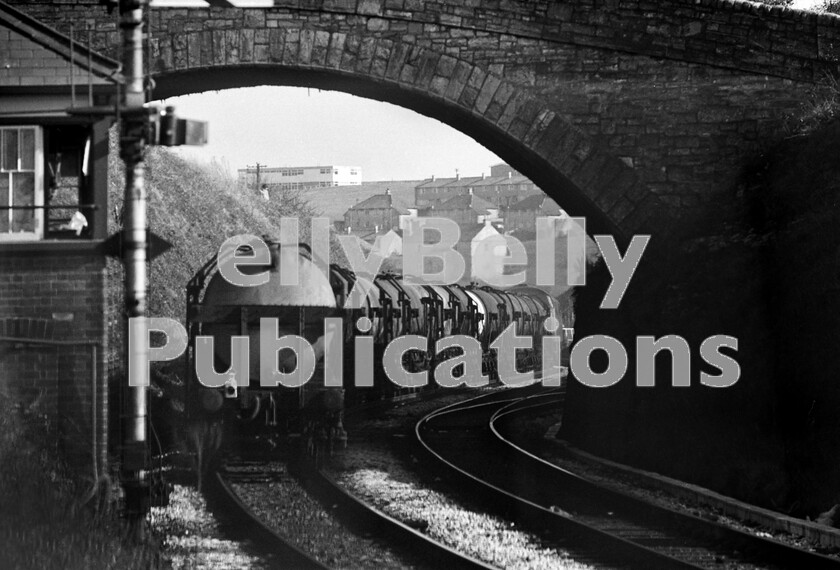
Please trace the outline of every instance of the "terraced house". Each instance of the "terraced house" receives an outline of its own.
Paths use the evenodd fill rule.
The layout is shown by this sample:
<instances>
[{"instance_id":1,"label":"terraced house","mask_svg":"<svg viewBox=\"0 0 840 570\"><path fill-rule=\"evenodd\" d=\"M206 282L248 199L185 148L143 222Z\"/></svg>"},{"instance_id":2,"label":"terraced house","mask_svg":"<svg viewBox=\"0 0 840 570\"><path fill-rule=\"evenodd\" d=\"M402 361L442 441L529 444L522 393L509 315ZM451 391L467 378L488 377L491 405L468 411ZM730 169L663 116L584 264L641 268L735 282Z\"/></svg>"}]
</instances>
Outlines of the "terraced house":
<instances>
[{"instance_id":1,"label":"terraced house","mask_svg":"<svg viewBox=\"0 0 840 570\"><path fill-rule=\"evenodd\" d=\"M358 233L369 233L373 231L388 230L394 228L399 228L400 215L407 215L408 211L396 205L389 190L386 190L384 194L376 194L354 205L344 215L344 231Z\"/></svg>"},{"instance_id":2,"label":"terraced house","mask_svg":"<svg viewBox=\"0 0 840 570\"><path fill-rule=\"evenodd\" d=\"M461 177L459 173L453 178L441 178L433 177L424 181L415 188L415 202L419 209L442 203L454 197L467 194L471 188L474 194L501 207L506 207L530 195L542 193L542 190L527 178L519 173L507 164L502 163L490 167L490 176L485 175L469 177Z\"/></svg>"}]
</instances>

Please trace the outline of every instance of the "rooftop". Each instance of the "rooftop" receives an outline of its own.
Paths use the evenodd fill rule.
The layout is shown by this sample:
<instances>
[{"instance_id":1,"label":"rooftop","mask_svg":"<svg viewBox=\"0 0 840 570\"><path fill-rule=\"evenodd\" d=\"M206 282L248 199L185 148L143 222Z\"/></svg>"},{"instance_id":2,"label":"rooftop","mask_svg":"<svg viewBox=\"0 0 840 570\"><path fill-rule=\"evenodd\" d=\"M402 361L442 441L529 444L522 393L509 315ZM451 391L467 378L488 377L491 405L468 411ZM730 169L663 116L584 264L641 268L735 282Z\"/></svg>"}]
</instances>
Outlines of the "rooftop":
<instances>
[{"instance_id":1,"label":"rooftop","mask_svg":"<svg viewBox=\"0 0 840 570\"><path fill-rule=\"evenodd\" d=\"M341 168L352 168L361 170L361 166L349 165L336 165L324 164L326 165L306 166L299 166L295 165L285 166L269 167L264 165L260 165L260 172L278 172L283 170L296 169L303 169L307 170L312 169ZM249 166L247 167L238 169L238 172L243 173L256 173L256 166L253 167Z\"/></svg>"},{"instance_id":2,"label":"rooftop","mask_svg":"<svg viewBox=\"0 0 840 570\"><path fill-rule=\"evenodd\" d=\"M435 210L452 210L471 209L477 212L483 212L489 209L499 209L495 204L474 194L463 194L451 198L436 206Z\"/></svg>"},{"instance_id":3,"label":"rooftop","mask_svg":"<svg viewBox=\"0 0 840 570\"><path fill-rule=\"evenodd\" d=\"M5 73L0 79L0 86L20 86L22 75L34 79L29 72L33 61L38 60L42 68L52 72L47 75L39 75L44 79L39 85L70 85L74 66L77 77L79 93L84 94L85 85L88 81L87 70L91 71L91 81L94 85L111 84L123 81L119 71L121 67L119 62L104 56L86 47L84 42L80 42L78 37L72 39L26 14L0 1L0 27L9 30L8 35L0 36L0 61L5 68ZM13 41L18 42L13 50L10 46Z\"/></svg>"},{"instance_id":4,"label":"rooftop","mask_svg":"<svg viewBox=\"0 0 840 570\"><path fill-rule=\"evenodd\" d=\"M561 211L561 208L555 202L544 193L540 193L529 196L518 202L510 206L509 210L538 210Z\"/></svg>"},{"instance_id":5,"label":"rooftop","mask_svg":"<svg viewBox=\"0 0 840 570\"><path fill-rule=\"evenodd\" d=\"M350 210L382 209L392 208L392 197L390 193L384 193L382 194L377 194L369 197L355 204L348 209Z\"/></svg>"},{"instance_id":6,"label":"rooftop","mask_svg":"<svg viewBox=\"0 0 840 570\"><path fill-rule=\"evenodd\" d=\"M301 190L301 195L310 205L317 215L328 217L333 221L341 220L348 209L377 194L381 195L387 191L391 191L391 206L401 212L414 203L414 189L419 181L413 180L406 181L392 181L364 182L360 185L327 187L323 188L312 188Z\"/></svg>"},{"instance_id":7,"label":"rooftop","mask_svg":"<svg viewBox=\"0 0 840 570\"><path fill-rule=\"evenodd\" d=\"M530 179L522 175L515 175L510 177L506 176L500 176L494 177L490 176L466 177L454 178L456 177L427 179L418 184L416 188L467 187L474 187L489 185L522 184L531 183Z\"/></svg>"}]
</instances>

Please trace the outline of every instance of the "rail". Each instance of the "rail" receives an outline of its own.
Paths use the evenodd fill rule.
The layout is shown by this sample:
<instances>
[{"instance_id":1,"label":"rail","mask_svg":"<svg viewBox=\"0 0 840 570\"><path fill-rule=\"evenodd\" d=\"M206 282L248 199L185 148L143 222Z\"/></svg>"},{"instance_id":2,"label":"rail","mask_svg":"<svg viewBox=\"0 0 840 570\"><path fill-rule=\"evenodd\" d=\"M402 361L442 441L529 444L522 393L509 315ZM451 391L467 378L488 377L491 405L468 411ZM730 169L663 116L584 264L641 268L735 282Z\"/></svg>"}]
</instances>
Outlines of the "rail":
<instances>
[{"instance_id":1,"label":"rail","mask_svg":"<svg viewBox=\"0 0 840 570\"><path fill-rule=\"evenodd\" d=\"M721 544L726 544L740 552L751 553L770 562L783 564L787 567L808 568L840 568L840 560L793 546L771 538L763 537L685 512L647 502L631 494L606 487L552 463L518 445L502 433L501 424L523 414L533 417L533 411L549 407L557 401L534 402L535 398L527 398L512 403L496 411L490 420L489 427L495 438L534 464L546 469L556 484L568 488L574 488L575 492L600 495L612 504L632 510L642 517Z\"/></svg>"}]
</instances>

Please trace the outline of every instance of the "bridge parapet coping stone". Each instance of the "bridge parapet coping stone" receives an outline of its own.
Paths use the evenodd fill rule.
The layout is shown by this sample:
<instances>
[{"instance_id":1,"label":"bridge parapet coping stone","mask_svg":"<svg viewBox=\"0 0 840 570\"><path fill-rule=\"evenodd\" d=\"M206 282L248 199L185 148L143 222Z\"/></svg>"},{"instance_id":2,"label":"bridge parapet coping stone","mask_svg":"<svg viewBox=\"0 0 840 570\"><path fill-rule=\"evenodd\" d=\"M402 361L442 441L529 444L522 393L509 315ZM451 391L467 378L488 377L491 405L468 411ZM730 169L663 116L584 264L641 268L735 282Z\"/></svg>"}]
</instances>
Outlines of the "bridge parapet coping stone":
<instances>
[{"instance_id":1,"label":"bridge parapet coping stone","mask_svg":"<svg viewBox=\"0 0 840 570\"><path fill-rule=\"evenodd\" d=\"M453 0L431 3L395 3L367 0L360 2L324 2L302 7L298 1L278 1L273 9L242 9L198 8L190 10L172 10L165 22L159 18L153 21L171 34L181 32L190 16L205 21L204 27L271 27L287 21L294 26L295 13L308 10L325 12L307 19L307 25L330 30L337 25L336 17L344 15L343 27L363 26L368 32L379 34L408 32L418 34L417 23L426 22L421 31L428 35L440 33L447 37L467 39L466 49L504 49L505 34L515 41L528 39L584 45L606 49L620 49L656 57L672 58L812 81L819 80L823 71L835 68L840 49L840 18L830 14L817 14L791 9L724 0L670 0L655 3L638 0L634 2L607 3L595 9L586 2L563 4L539 0L517 6L506 4L500 7L462 6ZM478 37L481 31L504 35L497 37Z\"/></svg>"}]
</instances>

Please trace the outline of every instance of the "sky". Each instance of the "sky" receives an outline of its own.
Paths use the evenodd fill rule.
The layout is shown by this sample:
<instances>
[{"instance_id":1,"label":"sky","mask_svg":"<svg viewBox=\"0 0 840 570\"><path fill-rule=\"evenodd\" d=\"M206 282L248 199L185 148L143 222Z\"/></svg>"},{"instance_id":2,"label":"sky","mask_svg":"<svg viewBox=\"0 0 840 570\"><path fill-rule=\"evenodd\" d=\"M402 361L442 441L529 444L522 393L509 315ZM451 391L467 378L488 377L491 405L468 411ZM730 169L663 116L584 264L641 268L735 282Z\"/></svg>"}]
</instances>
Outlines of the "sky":
<instances>
[{"instance_id":1,"label":"sky","mask_svg":"<svg viewBox=\"0 0 840 570\"><path fill-rule=\"evenodd\" d=\"M174 105L179 117L208 121L209 125L209 144L203 147L181 147L177 152L204 161L216 159L227 165L233 175L237 169L258 163L271 167L332 165L361 166L364 181L411 180L455 176L456 170L463 176L477 176L489 172L489 166L503 161L469 137L438 121L404 108L335 91L288 87L264 86L249 88L223 90L167 99L163 103ZM820 4L822 0L794 0L793 7L808 9ZM185 0L154 0L160 4ZM243 3L263 0L236 0Z\"/></svg>"},{"instance_id":2,"label":"sky","mask_svg":"<svg viewBox=\"0 0 840 570\"><path fill-rule=\"evenodd\" d=\"M162 103L175 106L178 117L208 121L208 144L203 147L179 147L180 153L207 161L215 158L227 163L232 172L256 163L273 167L330 165L361 166L363 180L417 180L432 177L454 177L457 169L462 176L479 176L483 172L489 175L491 165L502 162L500 158L462 133L438 121L404 108L335 91L288 87L265 86L223 90L166 99Z\"/></svg>"}]
</instances>

